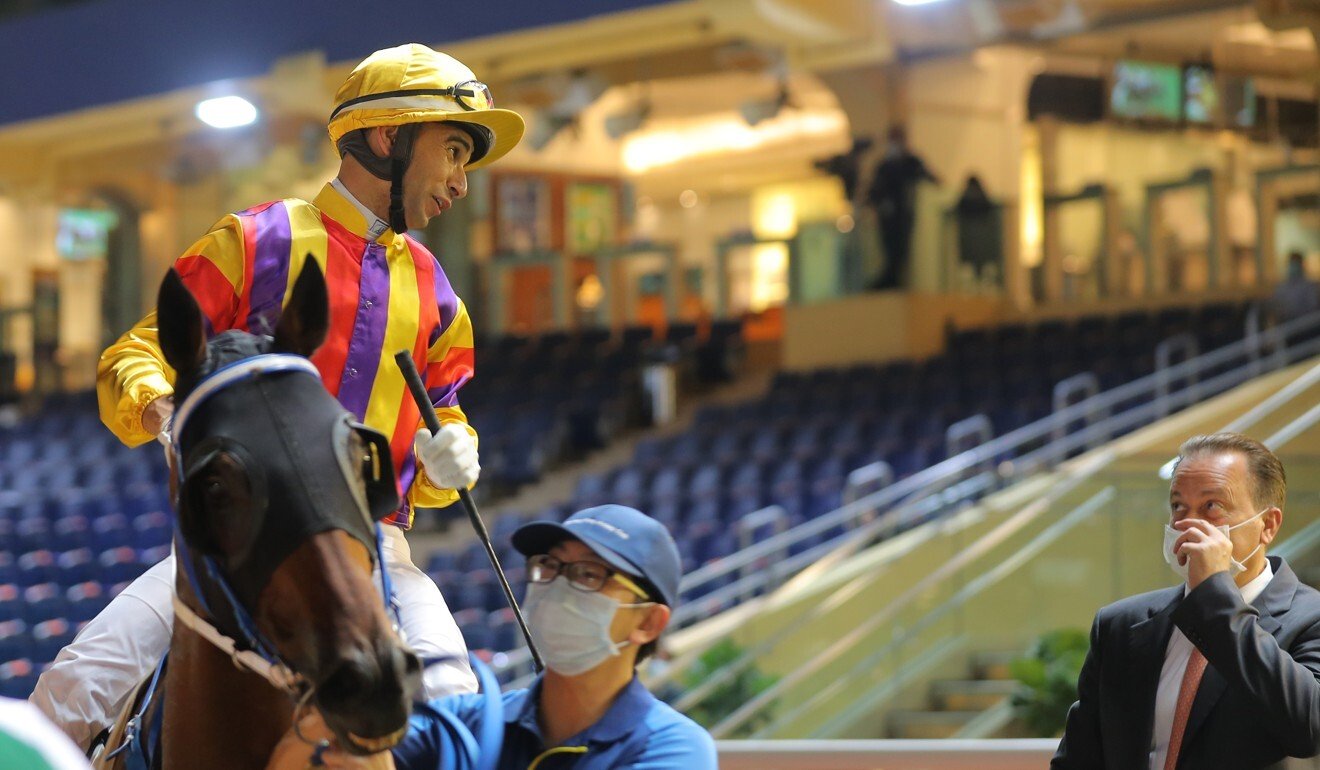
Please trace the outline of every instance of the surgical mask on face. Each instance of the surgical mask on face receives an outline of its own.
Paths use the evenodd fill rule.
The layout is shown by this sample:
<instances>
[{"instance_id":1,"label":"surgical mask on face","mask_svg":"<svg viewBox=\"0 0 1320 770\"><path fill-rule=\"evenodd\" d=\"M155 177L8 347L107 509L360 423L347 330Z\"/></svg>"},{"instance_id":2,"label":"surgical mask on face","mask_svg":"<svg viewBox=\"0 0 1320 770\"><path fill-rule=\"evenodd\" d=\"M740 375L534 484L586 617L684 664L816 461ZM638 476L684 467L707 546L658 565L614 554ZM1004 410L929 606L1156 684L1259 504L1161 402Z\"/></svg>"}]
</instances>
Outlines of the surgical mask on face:
<instances>
[{"instance_id":1,"label":"surgical mask on face","mask_svg":"<svg viewBox=\"0 0 1320 770\"><path fill-rule=\"evenodd\" d=\"M1185 582L1189 573L1189 563L1180 564L1175 549L1176 540L1183 533L1169 525L1165 525L1163 549L1164 560ZM1263 515L1269 508L1259 512L1248 519L1231 526L1221 525L1216 527L1228 537L1231 531L1248 523ZM1246 570L1245 564L1235 559L1230 554L1230 566L1229 571L1230 577L1235 577ZM1252 558L1263 545L1259 543L1256 548L1245 557L1244 561Z\"/></svg>"},{"instance_id":2,"label":"surgical mask on face","mask_svg":"<svg viewBox=\"0 0 1320 770\"><path fill-rule=\"evenodd\" d=\"M609 658L617 656L630 642L614 642L610 636L610 628L617 609L651 606L653 602L625 604L599 592L586 592L573 588L565 578L557 577L548 583L529 583L523 609L526 613L529 630L548 668L567 676L573 676L593 669Z\"/></svg>"}]
</instances>

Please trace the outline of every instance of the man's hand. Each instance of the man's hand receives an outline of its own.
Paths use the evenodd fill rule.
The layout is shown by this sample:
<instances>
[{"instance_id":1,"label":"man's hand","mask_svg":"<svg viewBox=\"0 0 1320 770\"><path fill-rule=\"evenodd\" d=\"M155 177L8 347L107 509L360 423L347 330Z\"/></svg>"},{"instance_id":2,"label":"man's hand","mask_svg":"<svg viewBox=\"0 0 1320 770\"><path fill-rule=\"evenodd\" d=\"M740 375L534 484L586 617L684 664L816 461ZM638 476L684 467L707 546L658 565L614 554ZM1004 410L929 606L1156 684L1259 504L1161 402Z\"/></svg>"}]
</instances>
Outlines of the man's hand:
<instances>
[{"instance_id":1,"label":"man's hand","mask_svg":"<svg viewBox=\"0 0 1320 770\"><path fill-rule=\"evenodd\" d=\"M1232 541L1220 530L1202 519L1186 518L1174 523L1173 528L1182 532L1174 544L1174 552L1182 563L1189 566L1187 584L1189 589L1194 589L1208 577L1219 572L1227 572L1230 568L1233 550Z\"/></svg>"},{"instance_id":2,"label":"man's hand","mask_svg":"<svg viewBox=\"0 0 1320 770\"><path fill-rule=\"evenodd\" d=\"M384 752L366 757L352 755L339 749L331 732L325 725L319 713L314 711L300 719L298 732L290 730L275 748L265 770L304 770L312 767L311 760L315 752L315 746L305 741L329 741L330 746L321 753L321 767L331 770L394 770L395 766L391 754Z\"/></svg>"},{"instance_id":3,"label":"man's hand","mask_svg":"<svg viewBox=\"0 0 1320 770\"><path fill-rule=\"evenodd\" d=\"M152 401L144 408L141 419L144 430L157 438L162 432L168 429L174 410L174 404L172 396L161 396Z\"/></svg>"},{"instance_id":4,"label":"man's hand","mask_svg":"<svg viewBox=\"0 0 1320 770\"><path fill-rule=\"evenodd\" d=\"M419 430L415 438L415 452L428 479L439 489L467 489L477 480L480 471L476 441L462 425L453 422L445 424L433 437L427 429Z\"/></svg>"}]
</instances>

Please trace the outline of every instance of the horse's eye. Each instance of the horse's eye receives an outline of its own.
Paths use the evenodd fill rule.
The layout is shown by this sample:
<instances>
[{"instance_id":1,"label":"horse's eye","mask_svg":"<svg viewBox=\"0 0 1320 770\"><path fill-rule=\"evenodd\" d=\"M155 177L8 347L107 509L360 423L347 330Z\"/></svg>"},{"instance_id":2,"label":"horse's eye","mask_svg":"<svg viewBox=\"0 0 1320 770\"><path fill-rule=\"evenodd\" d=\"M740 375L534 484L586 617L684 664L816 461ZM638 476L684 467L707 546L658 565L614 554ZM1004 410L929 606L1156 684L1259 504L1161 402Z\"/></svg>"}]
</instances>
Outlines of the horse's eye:
<instances>
[{"instance_id":1,"label":"horse's eye","mask_svg":"<svg viewBox=\"0 0 1320 770\"><path fill-rule=\"evenodd\" d=\"M215 478L207 480L204 490L205 495L209 501L218 501L223 500L226 496L224 487L219 480Z\"/></svg>"}]
</instances>

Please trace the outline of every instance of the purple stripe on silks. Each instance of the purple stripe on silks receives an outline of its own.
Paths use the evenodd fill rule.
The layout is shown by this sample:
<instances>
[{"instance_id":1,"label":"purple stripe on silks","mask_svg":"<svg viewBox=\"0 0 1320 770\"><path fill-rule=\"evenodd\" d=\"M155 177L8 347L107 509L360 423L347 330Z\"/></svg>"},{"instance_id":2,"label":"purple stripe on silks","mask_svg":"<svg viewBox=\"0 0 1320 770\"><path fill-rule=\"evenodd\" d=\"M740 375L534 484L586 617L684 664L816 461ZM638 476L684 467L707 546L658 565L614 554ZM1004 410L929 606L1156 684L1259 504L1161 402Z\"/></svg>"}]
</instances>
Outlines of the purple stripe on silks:
<instances>
[{"instance_id":1,"label":"purple stripe on silks","mask_svg":"<svg viewBox=\"0 0 1320 770\"><path fill-rule=\"evenodd\" d=\"M253 334L273 334L281 313L283 300L287 286L290 261L291 227L286 205L281 201L254 215L252 219L256 229L254 239L255 249L250 280L249 307L246 328Z\"/></svg>"},{"instance_id":2,"label":"purple stripe on silks","mask_svg":"<svg viewBox=\"0 0 1320 770\"><path fill-rule=\"evenodd\" d=\"M471 379L470 374L444 386L427 390L428 397L433 405L437 408L447 407L451 408L459 406L458 394L464 384Z\"/></svg>"},{"instance_id":3,"label":"purple stripe on silks","mask_svg":"<svg viewBox=\"0 0 1320 770\"><path fill-rule=\"evenodd\" d=\"M448 329L458 312L459 300L439 262L432 257L434 264L434 288L436 300L439 310L440 326L432 332L428 340L428 348L434 345L444 331Z\"/></svg>"},{"instance_id":4,"label":"purple stripe on silks","mask_svg":"<svg viewBox=\"0 0 1320 770\"><path fill-rule=\"evenodd\" d=\"M357 309L338 395L341 404L360 419L364 419L379 365L385 338L390 296L390 276L384 248L371 242L363 255Z\"/></svg>"}]
</instances>

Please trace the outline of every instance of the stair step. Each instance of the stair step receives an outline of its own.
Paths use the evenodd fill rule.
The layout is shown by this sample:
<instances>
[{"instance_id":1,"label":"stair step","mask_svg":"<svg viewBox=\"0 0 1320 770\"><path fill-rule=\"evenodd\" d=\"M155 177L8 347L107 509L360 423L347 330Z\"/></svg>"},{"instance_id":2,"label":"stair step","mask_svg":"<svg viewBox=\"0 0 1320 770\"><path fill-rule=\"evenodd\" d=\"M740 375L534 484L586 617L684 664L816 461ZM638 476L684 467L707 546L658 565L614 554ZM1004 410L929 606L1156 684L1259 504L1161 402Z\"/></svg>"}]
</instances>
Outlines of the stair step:
<instances>
[{"instance_id":1,"label":"stair step","mask_svg":"<svg viewBox=\"0 0 1320 770\"><path fill-rule=\"evenodd\" d=\"M889 731L892 737L900 739L948 739L963 728L968 722L980 715L980 711L894 711L889 716Z\"/></svg>"},{"instance_id":2,"label":"stair step","mask_svg":"<svg viewBox=\"0 0 1320 770\"><path fill-rule=\"evenodd\" d=\"M975 679L988 680L1012 680L1013 676L1010 670L1011 661L1023 656L1020 651L995 651L993 652L977 652L972 657L972 667Z\"/></svg>"},{"instance_id":3,"label":"stair step","mask_svg":"<svg viewBox=\"0 0 1320 770\"><path fill-rule=\"evenodd\" d=\"M988 679L986 680L941 680L931 683L931 692L933 704L936 708L947 711L983 710L992 707L1015 692L1018 686L1017 681L1001 679Z\"/></svg>"}]
</instances>

